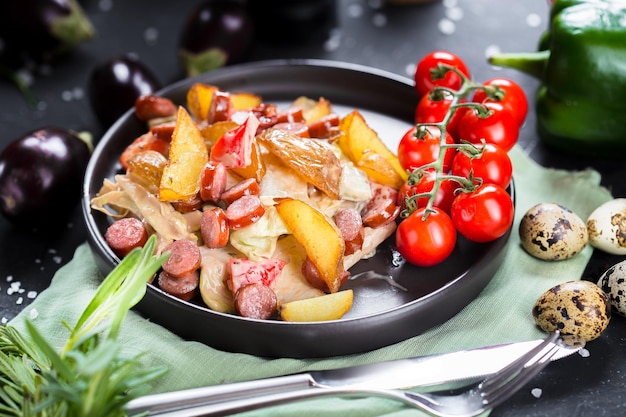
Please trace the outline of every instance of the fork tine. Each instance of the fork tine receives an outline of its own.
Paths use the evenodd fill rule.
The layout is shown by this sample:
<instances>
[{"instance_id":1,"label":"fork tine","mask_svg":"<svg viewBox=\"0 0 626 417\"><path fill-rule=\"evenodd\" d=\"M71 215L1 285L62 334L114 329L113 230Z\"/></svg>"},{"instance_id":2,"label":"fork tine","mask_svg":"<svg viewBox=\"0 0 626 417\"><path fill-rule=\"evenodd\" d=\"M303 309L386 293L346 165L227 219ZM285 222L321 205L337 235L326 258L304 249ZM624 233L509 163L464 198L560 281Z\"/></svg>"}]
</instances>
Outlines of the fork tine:
<instances>
[{"instance_id":1,"label":"fork tine","mask_svg":"<svg viewBox=\"0 0 626 417\"><path fill-rule=\"evenodd\" d=\"M559 332L554 332L541 343L514 362L492 376L487 378L479 385L478 390L480 392L484 405L489 404L491 408L496 406L508 398L510 394L514 393L528 382L550 363L549 359L559 351L559 346L553 343L559 338ZM551 344L550 349L545 348Z\"/></svg>"}]
</instances>

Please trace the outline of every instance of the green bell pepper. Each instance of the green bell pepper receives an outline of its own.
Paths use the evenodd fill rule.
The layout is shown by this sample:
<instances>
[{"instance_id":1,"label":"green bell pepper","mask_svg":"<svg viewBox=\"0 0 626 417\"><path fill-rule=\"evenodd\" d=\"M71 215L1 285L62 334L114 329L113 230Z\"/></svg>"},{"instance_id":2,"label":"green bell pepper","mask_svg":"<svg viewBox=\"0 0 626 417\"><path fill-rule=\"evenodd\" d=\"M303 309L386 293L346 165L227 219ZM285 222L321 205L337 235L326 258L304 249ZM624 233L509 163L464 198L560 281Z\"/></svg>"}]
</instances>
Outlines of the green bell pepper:
<instances>
[{"instance_id":1,"label":"green bell pepper","mask_svg":"<svg viewBox=\"0 0 626 417\"><path fill-rule=\"evenodd\" d=\"M505 53L489 57L489 62L494 65L514 68L539 78L542 82L536 94L537 133L546 145L568 152L582 155L626 158L626 0L556 0L551 9L549 28L540 39L538 51L533 53Z\"/></svg>"}]
</instances>

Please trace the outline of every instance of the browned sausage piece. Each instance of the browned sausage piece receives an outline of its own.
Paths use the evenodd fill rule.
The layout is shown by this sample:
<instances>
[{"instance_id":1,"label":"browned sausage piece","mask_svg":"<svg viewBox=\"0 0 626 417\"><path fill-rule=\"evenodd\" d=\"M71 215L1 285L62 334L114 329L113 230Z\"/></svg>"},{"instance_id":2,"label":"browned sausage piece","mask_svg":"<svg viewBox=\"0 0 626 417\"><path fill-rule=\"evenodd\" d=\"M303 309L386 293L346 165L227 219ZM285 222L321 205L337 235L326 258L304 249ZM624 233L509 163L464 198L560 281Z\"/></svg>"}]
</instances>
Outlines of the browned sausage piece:
<instances>
[{"instance_id":1,"label":"browned sausage piece","mask_svg":"<svg viewBox=\"0 0 626 417\"><path fill-rule=\"evenodd\" d=\"M204 243L208 248L217 248L226 246L229 239L229 229L228 222L224 210L219 207L212 208L214 209L203 211L201 219L201 232Z\"/></svg>"},{"instance_id":2,"label":"browned sausage piece","mask_svg":"<svg viewBox=\"0 0 626 417\"><path fill-rule=\"evenodd\" d=\"M309 131L310 136L314 138L326 138L330 137L339 125L340 118L337 114L332 113L317 120L312 122L308 125Z\"/></svg>"},{"instance_id":3,"label":"browned sausage piece","mask_svg":"<svg viewBox=\"0 0 626 417\"><path fill-rule=\"evenodd\" d=\"M274 291L268 286L258 283L245 285L238 289L234 297L234 303L236 311L243 317L266 320L271 318L277 310L278 306L278 300Z\"/></svg>"},{"instance_id":4,"label":"browned sausage piece","mask_svg":"<svg viewBox=\"0 0 626 417\"><path fill-rule=\"evenodd\" d=\"M136 99L134 108L136 117L142 121L148 121L152 119L176 116L177 108L173 101L167 98L154 95L143 95Z\"/></svg>"},{"instance_id":5,"label":"browned sausage piece","mask_svg":"<svg viewBox=\"0 0 626 417\"><path fill-rule=\"evenodd\" d=\"M171 142L171 139L176 126L175 120L174 122L160 123L162 124L155 125L150 128L150 131L156 139L161 140L165 142Z\"/></svg>"},{"instance_id":6,"label":"browned sausage piece","mask_svg":"<svg viewBox=\"0 0 626 417\"><path fill-rule=\"evenodd\" d=\"M380 227L394 221L398 216L402 208L396 204L396 199L391 197L380 197L375 200L373 204L368 206L365 213L362 218L364 225L373 228Z\"/></svg>"},{"instance_id":7,"label":"browned sausage piece","mask_svg":"<svg viewBox=\"0 0 626 417\"><path fill-rule=\"evenodd\" d=\"M148 238L148 233L143 223L138 218L124 218L117 220L108 227L105 233L104 238L113 251L120 257L124 257L125 256L136 247L142 247L146 242Z\"/></svg>"},{"instance_id":8,"label":"browned sausage piece","mask_svg":"<svg viewBox=\"0 0 626 417\"><path fill-rule=\"evenodd\" d=\"M286 110L282 111L277 114L277 123L286 123L284 122L293 123L298 123L306 121L305 120L302 107L291 107Z\"/></svg>"},{"instance_id":9,"label":"browned sausage piece","mask_svg":"<svg viewBox=\"0 0 626 417\"><path fill-rule=\"evenodd\" d=\"M356 209L341 209L335 215L335 222L341 233L344 239L345 244L344 255L350 255L361 249L364 241L364 230L361 215Z\"/></svg>"},{"instance_id":10,"label":"browned sausage piece","mask_svg":"<svg viewBox=\"0 0 626 417\"><path fill-rule=\"evenodd\" d=\"M260 219L265 213L265 209L259 197L255 195L244 195L229 205L226 209L225 213L228 220L229 227L236 230L251 225Z\"/></svg>"},{"instance_id":11,"label":"browned sausage piece","mask_svg":"<svg viewBox=\"0 0 626 417\"><path fill-rule=\"evenodd\" d=\"M285 130L290 132L300 137L305 138L309 138L311 137L309 133L309 128L306 124L297 122L285 122L281 123L278 123L273 126L273 128Z\"/></svg>"},{"instance_id":12,"label":"browned sausage piece","mask_svg":"<svg viewBox=\"0 0 626 417\"><path fill-rule=\"evenodd\" d=\"M308 256L303 263L301 267L301 272L304 277L311 286L324 292L330 292L327 283L319 276L319 271L315 265ZM350 272L343 270L341 273L340 282L340 286L344 284L350 276Z\"/></svg>"},{"instance_id":13,"label":"browned sausage piece","mask_svg":"<svg viewBox=\"0 0 626 417\"><path fill-rule=\"evenodd\" d=\"M173 242L167 249L171 253L168 259L162 264L162 269L178 279L190 274L201 266L201 254L199 249L195 242L187 239L182 239Z\"/></svg>"},{"instance_id":14,"label":"browned sausage piece","mask_svg":"<svg viewBox=\"0 0 626 417\"><path fill-rule=\"evenodd\" d=\"M217 203L221 198L223 192L225 191L227 182L227 171L224 165L220 163L214 163L208 162L202 170L201 176L200 195L203 200Z\"/></svg>"},{"instance_id":15,"label":"browned sausage piece","mask_svg":"<svg viewBox=\"0 0 626 417\"><path fill-rule=\"evenodd\" d=\"M186 301L190 300L197 294L199 287L199 271L197 270L189 274L179 278L173 276L165 271L159 273L157 281L160 288L169 294Z\"/></svg>"},{"instance_id":16,"label":"browned sausage piece","mask_svg":"<svg viewBox=\"0 0 626 417\"><path fill-rule=\"evenodd\" d=\"M258 181L254 178L249 178L235 184L221 194L221 200L228 205L232 203L236 200L244 196L249 195L258 195L260 192L260 187Z\"/></svg>"},{"instance_id":17,"label":"browned sausage piece","mask_svg":"<svg viewBox=\"0 0 626 417\"><path fill-rule=\"evenodd\" d=\"M207 121L210 123L214 123L220 121L224 121L229 119L231 111L231 106L230 93L216 90L213 95L207 117Z\"/></svg>"},{"instance_id":18,"label":"browned sausage piece","mask_svg":"<svg viewBox=\"0 0 626 417\"><path fill-rule=\"evenodd\" d=\"M197 195L188 200L182 201L176 201L171 203L174 208L181 213L189 213L196 210L200 209L203 205L203 201L198 193Z\"/></svg>"}]
</instances>

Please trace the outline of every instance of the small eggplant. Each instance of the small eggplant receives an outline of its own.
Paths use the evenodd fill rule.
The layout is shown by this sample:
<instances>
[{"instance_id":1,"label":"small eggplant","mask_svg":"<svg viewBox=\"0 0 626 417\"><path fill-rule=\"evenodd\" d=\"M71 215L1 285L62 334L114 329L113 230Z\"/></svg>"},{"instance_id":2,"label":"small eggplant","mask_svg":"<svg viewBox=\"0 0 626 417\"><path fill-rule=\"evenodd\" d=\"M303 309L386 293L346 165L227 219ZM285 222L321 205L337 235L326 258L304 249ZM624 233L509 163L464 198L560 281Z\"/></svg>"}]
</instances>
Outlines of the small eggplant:
<instances>
[{"instance_id":1,"label":"small eggplant","mask_svg":"<svg viewBox=\"0 0 626 417\"><path fill-rule=\"evenodd\" d=\"M252 19L246 6L245 2L234 0L207 0L195 7L188 16L179 39L179 56L181 65L187 76L191 77L223 66L243 62L249 54L254 38L254 31Z\"/></svg>"},{"instance_id":2,"label":"small eggplant","mask_svg":"<svg viewBox=\"0 0 626 417\"><path fill-rule=\"evenodd\" d=\"M48 126L28 133L10 143L0 154L0 212L11 222L20 226L47 229L57 226L60 220L68 218L80 198L83 177L91 152L90 138L86 135L81 135L60 127Z\"/></svg>"},{"instance_id":3,"label":"small eggplant","mask_svg":"<svg viewBox=\"0 0 626 417\"><path fill-rule=\"evenodd\" d=\"M0 5L0 36L9 47L23 51L34 59L41 60L48 60L73 48L82 42L92 39L95 34L95 30L91 22L76 0L1 0Z\"/></svg>"},{"instance_id":4,"label":"small eggplant","mask_svg":"<svg viewBox=\"0 0 626 417\"><path fill-rule=\"evenodd\" d=\"M134 107L136 99L143 95L153 94L162 87L162 83L147 65L145 65L135 54L127 54L114 57L97 65L92 71L87 86L89 101L93 112L104 127L108 127L128 110Z\"/></svg>"}]
</instances>

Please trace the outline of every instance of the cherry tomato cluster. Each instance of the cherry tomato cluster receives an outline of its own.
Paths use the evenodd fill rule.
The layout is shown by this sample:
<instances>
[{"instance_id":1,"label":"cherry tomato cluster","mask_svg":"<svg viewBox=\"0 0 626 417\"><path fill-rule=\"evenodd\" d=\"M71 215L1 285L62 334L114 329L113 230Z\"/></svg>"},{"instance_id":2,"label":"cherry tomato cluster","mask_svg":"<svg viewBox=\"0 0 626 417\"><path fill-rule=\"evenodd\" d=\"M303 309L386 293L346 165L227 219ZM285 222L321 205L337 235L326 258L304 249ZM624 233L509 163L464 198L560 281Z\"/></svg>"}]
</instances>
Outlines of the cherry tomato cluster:
<instances>
[{"instance_id":1,"label":"cherry tomato cluster","mask_svg":"<svg viewBox=\"0 0 626 417\"><path fill-rule=\"evenodd\" d=\"M467 66L459 56L446 51L433 51L419 61L415 71L415 88L421 99L416 109L414 126L401 138L398 148L398 158L404 169L411 173L399 193L399 203L403 208L402 219L396 231L396 246L401 255L410 263L425 267L435 265L445 260L454 250L458 234L473 242L490 242L502 236L510 229L514 216L514 204L507 190L513 171L508 152L517 142L520 129L527 115L528 101L523 89L515 82L506 78L494 78L481 84L473 81Z\"/></svg>"}]
</instances>

